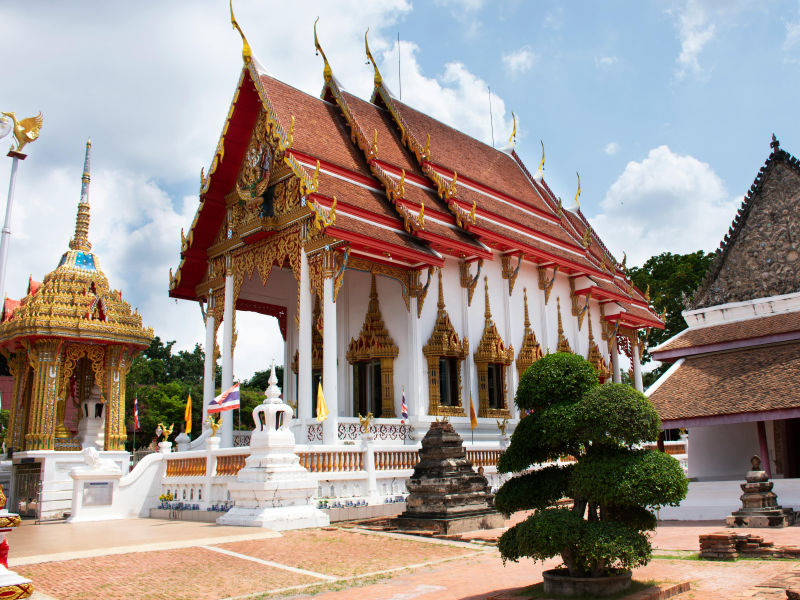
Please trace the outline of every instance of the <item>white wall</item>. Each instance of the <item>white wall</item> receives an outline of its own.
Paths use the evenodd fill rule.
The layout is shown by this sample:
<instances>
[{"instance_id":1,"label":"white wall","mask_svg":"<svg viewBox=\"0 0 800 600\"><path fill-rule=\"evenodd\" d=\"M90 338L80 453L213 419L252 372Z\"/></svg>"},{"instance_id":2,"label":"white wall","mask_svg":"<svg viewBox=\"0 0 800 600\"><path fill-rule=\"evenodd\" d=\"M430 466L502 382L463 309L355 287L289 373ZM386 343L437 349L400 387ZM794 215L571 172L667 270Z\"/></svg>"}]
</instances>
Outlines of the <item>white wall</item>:
<instances>
[{"instance_id":1,"label":"white wall","mask_svg":"<svg viewBox=\"0 0 800 600\"><path fill-rule=\"evenodd\" d=\"M701 480L744 480L745 473L749 470L751 457L756 454L760 454L757 433L756 422L705 427L691 427L689 434L689 452L688 461L690 478Z\"/></svg>"}]
</instances>

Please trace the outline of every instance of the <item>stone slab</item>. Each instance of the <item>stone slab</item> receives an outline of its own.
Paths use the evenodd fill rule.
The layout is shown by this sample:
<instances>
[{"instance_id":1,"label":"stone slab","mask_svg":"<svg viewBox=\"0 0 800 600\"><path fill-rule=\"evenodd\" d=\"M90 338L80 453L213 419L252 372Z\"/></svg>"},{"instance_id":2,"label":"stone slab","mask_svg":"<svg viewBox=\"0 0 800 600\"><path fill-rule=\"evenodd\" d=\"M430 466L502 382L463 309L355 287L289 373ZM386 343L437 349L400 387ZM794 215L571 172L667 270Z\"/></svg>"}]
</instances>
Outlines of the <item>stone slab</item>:
<instances>
[{"instance_id":1,"label":"stone slab","mask_svg":"<svg viewBox=\"0 0 800 600\"><path fill-rule=\"evenodd\" d=\"M412 530L434 531L440 534L448 535L469 532L484 529L496 529L504 526L504 518L500 513L488 512L488 513L449 518L417 518L400 515L395 521L399 529Z\"/></svg>"},{"instance_id":2,"label":"stone slab","mask_svg":"<svg viewBox=\"0 0 800 600\"><path fill-rule=\"evenodd\" d=\"M623 596L619 597L619 600L665 600L691 590L691 585L689 581L678 583L665 583L654 586ZM486 600L526 600L527 596L520 594L525 588L515 588L517 589L507 590L498 594L488 596ZM550 599L544 598L540 600L559 600L555 598Z\"/></svg>"}]
</instances>

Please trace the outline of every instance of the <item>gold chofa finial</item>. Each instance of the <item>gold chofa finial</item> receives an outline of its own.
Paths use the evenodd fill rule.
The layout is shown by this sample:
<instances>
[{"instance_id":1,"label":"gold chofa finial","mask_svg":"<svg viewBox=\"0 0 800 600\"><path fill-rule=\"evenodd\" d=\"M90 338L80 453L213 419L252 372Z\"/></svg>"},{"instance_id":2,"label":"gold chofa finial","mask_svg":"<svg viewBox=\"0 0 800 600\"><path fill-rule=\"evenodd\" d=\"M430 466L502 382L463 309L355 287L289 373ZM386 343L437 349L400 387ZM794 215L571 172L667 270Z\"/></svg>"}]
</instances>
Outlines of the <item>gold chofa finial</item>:
<instances>
[{"instance_id":1,"label":"gold chofa finial","mask_svg":"<svg viewBox=\"0 0 800 600\"><path fill-rule=\"evenodd\" d=\"M538 181L542 181L543 177L543 171L545 163L545 151L542 139L540 142L542 149L542 156L536 173L534 176L534 180Z\"/></svg>"},{"instance_id":2,"label":"gold chofa finial","mask_svg":"<svg viewBox=\"0 0 800 600\"><path fill-rule=\"evenodd\" d=\"M69 245L70 249L75 250L79 250L87 252L91 250L91 244L88 240L88 235L90 219L89 191L90 181L91 159L91 142L89 139L86 144L85 159L83 173L81 179L82 183L81 192L81 196L76 217L75 234Z\"/></svg>"},{"instance_id":3,"label":"gold chofa finial","mask_svg":"<svg viewBox=\"0 0 800 600\"><path fill-rule=\"evenodd\" d=\"M575 204L578 210L579 208L580 210L580 204L579 199L581 192L581 190L580 177L578 172L576 172L577 179L578 181L578 185L575 197Z\"/></svg>"},{"instance_id":4,"label":"gold chofa finial","mask_svg":"<svg viewBox=\"0 0 800 600\"><path fill-rule=\"evenodd\" d=\"M17 144L15 149L12 144L11 151L21 153L24 147L28 144L38 139L43 122L43 117L40 111L38 115L18 120L14 112L0 112L0 115L11 118L13 122L13 135ZM0 123L8 123L5 119L0 118Z\"/></svg>"},{"instance_id":5,"label":"gold chofa finial","mask_svg":"<svg viewBox=\"0 0 800 600\"><path fill-rule=\"evenodd\" d=\"M426 142L424 148L423 154L423 158L428 161L432 160L431 159L431 153L430 146L431 138L430 133L428 133L426 138Z\"/></svg>"},{"instance_id":6,"label":"gold chofa finial","mask_svg":"<svg viewBox=\"0 0 800 600\"><path fill-rule=\"evenodd\" d=\"M243 44L242 53L242 58L245 63L249 63L252 58L252 52L250 47L243 32L235 18L232 4L232 0L230 0L230 6L231 20L232 28L238 31L242 39Z\"/></svg>"},{"instance_id":7,"label":"gold chofa finial","mask_svg":"<svg viewBox=\"0 0 800 600\"><path fill-rule=\"evenodd\" d=\"M516 124L516 120L514 112L512 110L513 128L513 129L509 139L509 143L511 144L512 151L514 150L515 146L515 141L517 129Z\"/></svg>"},{"instance_id":8,"label":"gold chofa finial","mask_svg":"<svg viewBox=\"0 0 800 600\"><path fill-rule=\"evenodd\" d=\"M317 54L319 54L323 57L324 65L324 69L323 73L326 84L332 80L332 71L327 59L326 55L322 49L318 39L316 27L319 20L318 16L314 23L314 38L315 46Z\"/></svg>"},{"instance_id":9,"label":"gold chofa finial","mask_svg":"<svg viewBox=\"0 0 800 600\"><path fill-rule=\"evenodd\" d=\"M374 83L376 89L382 85L382 77L379 71L378 67L370 50L368 43L367 36L369 31L369 27L366 31L364 36L366 53L369 60L372 64L374 69Z\"/></svg>"}]
</instances>

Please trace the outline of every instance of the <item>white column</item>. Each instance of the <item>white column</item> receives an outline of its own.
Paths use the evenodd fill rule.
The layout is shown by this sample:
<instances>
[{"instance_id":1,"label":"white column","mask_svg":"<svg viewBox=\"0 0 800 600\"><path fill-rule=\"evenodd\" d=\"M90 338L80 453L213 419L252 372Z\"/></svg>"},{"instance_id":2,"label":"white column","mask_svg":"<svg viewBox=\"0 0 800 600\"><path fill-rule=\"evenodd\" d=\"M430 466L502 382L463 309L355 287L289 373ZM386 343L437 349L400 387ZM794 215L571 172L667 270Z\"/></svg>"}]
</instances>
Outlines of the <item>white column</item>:
<instances>
[{"instance_id":1,"label":"white column","mask_svg":"<svg viewBox=\"0 0 800 600\"><path fill-rule=\"evenodd\" d=\"M621 383L621 375L619 363L619 354L617 341L616 336L612 339L611 348L612 379L613 383Z\"/></svg>"},{"instance_id":2,"label":"white column","mask_svg":"<svg viewBox=\"0 0 800 600\"><path fill-rule=\"evenodd\" d=\"M632 357L634 380L634 385L635 389L644 392L640 360L640 351L638 341L632 344ZM636 334L634 334L634 339L636 338Z\"/></svg>"},{"instance_id":3,"label":"white column","mask_svg":"<svg viewBox=\"0 0 800 600\"><path fill-rule=\"evenodd\" d=\"M408 328L409 384L406 389L407 399L407 404L409 411L409 421L418 422L419 418L427 414L427 407L423 403L425 396L424 387L426 380L423 371L422 343L420 339L418 312L418 305L419 299L415 296L410 297L410 308L408 318Z\"/></svg>"},{"instance_id":4,"label":"white column","mask_svg":"<svg viewBox=\"0 0 800 600\"><path fill-rule=\"evenodd\" d=\"M338 444L339 404L338 400L337 377L337 325L336 306L333 296L333 279L327 276L323 281L323 391L329 414L327 418L323 423L323 444Z\"/></svg>"},{"instance_id":5,"label":"white column","mask_svg":"<svg viewBox=\"0 0 800 600\"><path fill-rule=\"evenodd\" d=\"M514 400L518 382L518 375L515 362L512 362L507 368L507 380L506 382L508 394L507 400L509 409L513 418L519 418L519 411ZM508 293L503 288L504 306L504 316L505 334L504 338L507 345L512 345L511 305L512 294ZM516 353L520 351L520 347L516 347Z\"/></svg>"},{"instance_id":6,"label":"white column","mask_svg":"<svg viewBox=\"0 0 800 600\"><path fill-rule=\"evenodd\" d=\"M301 248L300 267L300 279L298 291L300 295L298 354L298 384L297 397L299 418L304 422L312 418L312 402L315 401L317 390L312 390L312 314L308 259L305 250Z\"/></svg>"},{"instance_id":7,"label":"white column","mask_svg":"<svg viewBox=\"0 0 800 600\"><path fill-rule=\"evenodd\" d=\"M473 391L474 352L480 340L475 338L471 335L469 313L468 289L461 286L462 316L462 338L467 337L470 344L469 353L464 361L464 389L463 406L466 416L469 417L469 404ZM476 388L474 397L472 397L474 409L477 416L479 408L479 403L478 392Z\"/></svg>"},{"instance_id":8,"label":"white column","mask_svg":"<svg viewBox=\"0 0 800 600\"><path fill-rule=\"evenodd\" d=\"M215 330L215 320L211 312L213 305L212 294L209 294L207 306L206 319L205 357L204 368L203 403L202 426L203 432L208 427L207 420L208 411L207 413L208 406L215 396L215 379L214 358L215 340L214 336Z\"/></svg>"},{"instance_id":9,"label":"white column","mask_svg":"<svg viewBox=\"0 0 800 600\"><path fill-rule=\"evenodd\" d=\"M223 391L229 389L233 384L233 351L232 347L233 325L233 282L232 265L233 259L231 255L227 259L227 265L225 283L223 325L222 370L222 379L221 386ZM233 447L233 416L232 411L223 411L222 416L222 424L220 432L220 447Z\"/></svg>"},{"instance_id":10,"label":"white column","mask_svg":"<svg viewBox=\"0 0 800 600\"><path fill-rule=\"evenodd\" d=\"M545 293L543 290L540 300L540 316L541 322L540 343L545 354L549 351L553 351L556 349L551 349L549 343L548 319L547 316L547 303L545 300Z\"/></svg>"}]
</instances>

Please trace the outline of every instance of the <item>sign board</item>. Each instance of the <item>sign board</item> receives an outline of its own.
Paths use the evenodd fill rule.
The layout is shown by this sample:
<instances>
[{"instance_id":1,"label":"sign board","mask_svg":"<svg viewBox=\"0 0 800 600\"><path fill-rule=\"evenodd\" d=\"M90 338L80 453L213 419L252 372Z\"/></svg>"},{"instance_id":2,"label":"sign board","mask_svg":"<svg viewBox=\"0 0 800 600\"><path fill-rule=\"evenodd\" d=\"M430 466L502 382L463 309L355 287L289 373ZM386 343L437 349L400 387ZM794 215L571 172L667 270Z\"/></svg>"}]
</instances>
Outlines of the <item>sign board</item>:
<instances>
[{"instance_id":1,"label":"sign board","mask_svg":"<svg viewBox=\"0 0 800 600\"><path fill-rule=\"evenodd\" d=\"M113 486L112 482L107 481L95 482L84 482L82 506L99 506L112 504L113 490Z\"/></svg>"}]
</instances>

